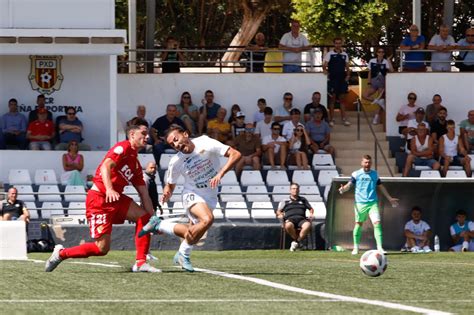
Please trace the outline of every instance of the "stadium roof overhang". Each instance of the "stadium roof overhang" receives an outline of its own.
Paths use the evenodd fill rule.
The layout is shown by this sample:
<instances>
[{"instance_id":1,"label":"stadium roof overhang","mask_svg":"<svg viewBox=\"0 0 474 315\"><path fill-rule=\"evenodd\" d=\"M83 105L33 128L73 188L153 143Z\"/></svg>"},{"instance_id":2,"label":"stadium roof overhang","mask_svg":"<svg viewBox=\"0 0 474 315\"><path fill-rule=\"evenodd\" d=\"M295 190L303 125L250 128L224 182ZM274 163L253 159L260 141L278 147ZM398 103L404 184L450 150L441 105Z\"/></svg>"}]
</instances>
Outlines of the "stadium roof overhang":
<instances>
[{"instance_id":1,"label":"stadium roof overhang","mask_svg":"<svg viewBox=\"0 0 474 315\"><path fill-rule=\"evenodd\" d=\"M120 55L124 54L124 48L126 41L126 30L104 29L10 29L0 29L0 55Z\"/></svg>"}]
</instances>

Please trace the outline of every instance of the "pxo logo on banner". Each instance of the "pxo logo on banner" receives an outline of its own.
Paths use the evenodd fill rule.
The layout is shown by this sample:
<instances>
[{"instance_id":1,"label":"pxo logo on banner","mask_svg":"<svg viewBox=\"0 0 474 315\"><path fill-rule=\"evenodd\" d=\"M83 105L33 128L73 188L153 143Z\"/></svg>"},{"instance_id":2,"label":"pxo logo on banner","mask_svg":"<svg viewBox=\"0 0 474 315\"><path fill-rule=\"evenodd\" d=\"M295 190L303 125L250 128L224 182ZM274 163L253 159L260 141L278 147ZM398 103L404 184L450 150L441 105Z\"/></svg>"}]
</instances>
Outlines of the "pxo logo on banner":
<instances>
[{"instance_id":1,"label":"pxo logo on banner","mask_svg":"<svg viewBox=\"0 0 474 315\"><path fill-rule=\"evenodd\" d=\"M61 70L61 64L62 56L30 56L31 62L31 68L29 76L29 79L32 89L37 91L43 94L49 95L60 89L63 80L63 76Z\"/></svg>"}]
</instances>

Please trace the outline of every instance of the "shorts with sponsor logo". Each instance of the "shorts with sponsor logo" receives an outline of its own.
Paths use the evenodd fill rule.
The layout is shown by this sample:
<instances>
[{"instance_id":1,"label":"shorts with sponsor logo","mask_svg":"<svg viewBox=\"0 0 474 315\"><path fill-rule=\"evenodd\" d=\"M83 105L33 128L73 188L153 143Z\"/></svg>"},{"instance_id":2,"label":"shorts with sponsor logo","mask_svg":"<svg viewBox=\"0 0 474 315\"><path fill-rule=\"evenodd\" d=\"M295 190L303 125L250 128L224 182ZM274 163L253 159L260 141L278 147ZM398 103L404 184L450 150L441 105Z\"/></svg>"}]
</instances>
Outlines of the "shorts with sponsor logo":
<instances>
[{"instance_id":1,"label":"shorts with sponsor logo","mask_svg":"<svg viewBox=\"0 0 474 315\"><path fill-rule=\"evenodd\" d=\"M183 192L182 195L182 199L183 207L185 210L188 217L193 223L193 224L197 224L199 221L190 211L190 209L194 204L199 203L206 203L209 208L211 211L216 208L217 202L217 195L209 196L200 195L200 194L195 192L191 192L187 191L189 192Z\"/></svg>"},{"instance_id":2,"label":"shorts with sponsor logo","mask_svg":"<svg viewBox=\"0 0 474 315\"><path fill-rule=\"evenodd\" d=\"M369 216L370 218L372 223L375 222L380 221L380 213L378 204L378 200L373 202L365 203L355 203L354 208L355 218L355 222L365 222Z\"/></svg>"},{"instance_id":3,"label":"shorts with sponsor logo","mask_svg":"<svg viewBox=\"0 0 474 315\"><path fill-rule=\"evenodd\" d=\"M86 215L89 225L91 237L95 239L99 238L105 234L111 234L113 224L122 224L126 219L127 213L132 199L125 195L121 194L119 200L114 202L109 203L105 201L105 195L94 190L89 190L86 201Z\"/></svg>"}]
</instances>

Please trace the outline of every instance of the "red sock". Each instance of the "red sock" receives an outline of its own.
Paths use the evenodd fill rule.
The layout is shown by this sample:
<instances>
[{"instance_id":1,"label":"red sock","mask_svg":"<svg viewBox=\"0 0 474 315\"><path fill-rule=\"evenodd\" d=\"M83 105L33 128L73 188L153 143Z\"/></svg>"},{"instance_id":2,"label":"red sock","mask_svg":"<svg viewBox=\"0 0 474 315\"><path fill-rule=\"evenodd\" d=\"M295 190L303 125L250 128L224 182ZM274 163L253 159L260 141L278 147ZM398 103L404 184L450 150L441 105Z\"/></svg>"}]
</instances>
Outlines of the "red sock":
<instances>
[{"instance_id":1,"label":"red sock","mask_svg":"<svg viewBox=\"0 0 474 315\"><path fill-rule=\"evenodd\" d=\"M84 244L77 246L69 248L66 248L61 251L60 251L59 255L62 260L70 258L86 258L92 256L101 256L105 255L103 254L95 243L84 243Z\"/></svg>"},{"instance_id":2,"label":"red sock","mask_svg":"<svg viewBox=\"0 0 474 315\"><path fill-rule=\"evenodd\" d=\"M139 261L146 261L146 255L148 254L150 246L151 238L150 234L148 234L142 237L138 237L138 232L142 229L144 225L146 225L151 217L151 215L150 214L146 214L139 218L136 223L135 237L136 255L136 260Z\"/></svg>"}]
</instances>

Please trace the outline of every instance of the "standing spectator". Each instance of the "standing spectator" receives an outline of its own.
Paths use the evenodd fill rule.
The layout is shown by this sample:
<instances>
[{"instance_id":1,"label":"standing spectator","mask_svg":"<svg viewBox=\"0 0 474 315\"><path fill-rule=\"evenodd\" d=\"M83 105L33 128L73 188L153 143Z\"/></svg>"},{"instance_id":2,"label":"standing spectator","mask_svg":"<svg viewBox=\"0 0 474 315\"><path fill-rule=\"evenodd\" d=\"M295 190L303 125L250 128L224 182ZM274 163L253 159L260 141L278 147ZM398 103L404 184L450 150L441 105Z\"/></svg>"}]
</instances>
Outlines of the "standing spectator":
<instances>
[{"instance_id":1,"label":"standing spectator","mask_svg":"<svg viewBox=\"0 0 474 315\"><path fill-rule=\"evenodd\" d=\"M267 105L265 98L259 98L257 102L258 111L255 112L253 118L254 127L256 127L257 123L260 121L264 120L264 115L265 117L264 110Z\"/></svg>"},{"instance_id":2,"label":"standing spectator","mask_svg":"<svg viewBox=\"0 0 474 315\"><path fill-rule=\"evenodd\" d=\"M11 98L8 103L9 112L3 115L1 122L0 129L2 133L3 139L3 144L0 144L0 148L4 149L6 144L16 145L22 150L26 149L27 144L26 137L27 122L25 116L18 112L18 104L16 99Z\"/></svg>"},{"instance_id":3,"label":"standing spectator","mask_svg":"<svg viewBox=\"0 0 474 315\"><path fill-rule=\"evenodd\" d=\"M45 96L42 94L41 94L37 96L37 102L36 100L37 105L35 109L36 110L30 111L28 118L28 124L38 119L38 111L41 109L46 109L47 111L47 120L53 121L53 117L51 112L45 108Z\"/></svg>"},{"instance_id":4,"label":"standing spectator","mask_svg":"<svg viewBox=\"0 0 474 315\"><path fill-rule=\"evenodd\" d=\"M179 51L179 42L173 37L171 36L166 39L166 51L161 54L162 66L162 73L180 73L180 62L185 61L184 55Z\"/></svg>"},{"instance_id":5,"label":"standing spectator","mask_svg":"<svg viewBox=\"0 0 474 315\"><path fill-rule=\"evenodd\" d=\"M72 139L67 146L67 152L63 154L62 159L62 163L64 172L61 175L61 185L75 185L87 187L85 182L81 175L84 165L84 157L79 153L79 149L78 142Z\"/></svg>"},{"instance_id":6,"label":"standing spectator","mask_svg":"<svg viewBox=\"0 0 474 315\"><path fill-rule=\"evenodd\" d=\"M320 103L321 99L321 93L317 91L312 94L312 102L305 105L304 110L304 122L306 123L312 119L316 109L320 109L323 113L323 120L327 122L328 122L328 113L326 107Z\"/></svg>"},{"instance_id":7,"label":"standing spectator","mask_svg":"<svg viewBox=\"0 0 474 315\"><path fill-rule=\"evenodd\" d=\"M52 148L51 142L54 138L55 134L54 124L51 120L47 120L47 116L48 112L45 108L38 108L38 119L32 122L28 125L27 134L27 138L30 142L29 147L32 150L51 150Z\"/></svg>"},{"instance_id":8,"label":"standing spectator","mask_svg":"<svg viewBox=\"0 0 474 315\"><path fill-rule=\"evenodd\" d=\"M274 121L283 124L291 119L291 115L290 112L293 107L293 97L292 93L288 92L285 92L283 96L283 105L275 112Z\"/></svg>"},{"instance_id":9,"label":"standing spectator","mask_svg":"<svg viewBox=\"0 0 474 315\"><path fill-rule=\"evenodd\" d=\"M435 94L432 99L433 103L426 106L426 120L431 126L433 123L437 118L438 111L444 106L440 103L442 103L442 99L440 95L439 94Z\"/></svg>"},{"instance_id":10,"label":"standing spectator","mask_svg":"<svg viewBox=\"0 0 474 315\"><path fill-rule=\"evenodd\" d=\"M414 253L421 253L423 252L428 253L432 251L429 246L432 233L430 227L425 221L421 220L422 213L420 207L414 206L411 211L411 215L412 219L405 224L404 234L406 238L406 242L405 247L406 251L410 251Z\"/></svg>"},{"instance_id":11,"label":"standing spectator","mask_svg":"<svg viewBox=\"0 0 474 315\"><path fill-rule=\"evenodd\" d=\"M447 125L447 133L439 139L439 154L441 158L441 163L443 166L443 173L445 177L449 167L451 165L463 166L463 167L468 177L472 177L471 176L470 158L463 144L462 137L455 134L455 122L452 120L448 120Z\"/></svg>"},{"instance_id":12,"label":"standing spectator","mask_svg":"<svg viewBox=\"0 0 474 315\"><path fill-rule=\"evenodd\" d=\"M441 107L438 112L437 116L438 118L433 123L431 127L431 136L433 140L434 150L434 155L436 159L438 158L439 148L438 146L440 137L447 133L447 110L445 107Z\"/></svg>"},{"instance_id":13,"label":"standing spectator","mask_svg":"<svg viewBox=\"0 0 474 315\"><path fill-rule=\"evenodd\" d=\"M236 119L234 123L235 124L231 124L231 130L232 140L234 141L236 137L243 133L244 132L246 128L245 123L245 115L243 112L239 111L236 115Z\"/></svg>"},{"instance_id":14,"label":"standing spectator","mask_svg":"<svg viewBox=\"0 0 474 315\"><path fill-rule=\"evenodd\" d=\"M227 111L224 107L220 107L217 112L217 117L214 119L209 121L207 127L207 132L208 136L221 142L226 144L230 141L231 137L231 125L225 119Z\"/></svg>"},{"instance_id":15,"label":"standing spectator","mask_svg":"<svg viewBox=\"0 0 474 315\"><path fill-rule=\"evenodd\" d=\"M260 160L262 152L261 147L261 141L258 136L254 135L254 129L252 123L247 123L244 132L237 136L234 142L235 149L241 153L241 156L235 166L237 176L241 176L240 175L245 165L251 165L254 170L260 170L261 166L260 164Z\"/></svg>"},{"instance_id":16,"label":"standing spectator","mask_svg":"<svg viewBox=\"0 0 474 315\"><path fill-rule=\"evenodd\" d=\"M439 34L434 35L431 39L428 45L428 49L437 51L431 53L431 67L433 72L451 72L452 51L456 48L456 43L453 37L449 33L449 27L444 24L439 27Z\"/></svg>"},{"instance_id":17,"label":"standing spectator","mask_svg":"<svg viewBox=\"0 0 474 315\"><path fill-rule=\"evenodd\" d=\"M474 225L472 221L466 220L467 216L467 212L461 209L456 212L456 222L450 226L450 232L452 239L454 245L448 251L461 252L474 251Z\"/></svg>"},{"instance_id":18,"label":"standing spectator","mask_svg":"<svg viewBox=\"0 0 474 315\"><path fill-rule=\"evenodd\" d=\"M287 148L288 144L285 138L281 136L281 126L277 122L273 122L271 126L272 134L262 138L262 150L264 154L263 159L263 164L270 164L272 169L276 169L276 163L280 164L280 169L286 169L285 165L287 154Z\"/></svg>"},{"instance_id":19,"label":"standing spectator","mask_svg":"<svg viewBox=\"0 0 474 315\"><path fill-rule=\"evenodd\" d=\"M289 140L289 148L288 165L296 165L298 169L309 170L310 168L308 162L308 152L309 146L311 142L310 138L307 133L304 126L302 124L298 124L293 130L293 134Z\"/></svg>"},{"instance_id":20,"label":"standing spectator","mask_svg":"<svg viewBox=\"0 0 474 315\"><path fill-rule=\"evenodd\" d=\"M396 116L396 121L399 122L399 133L403 139L404 138L405 138L406 133L405 129L407 128L408 122L410 120L415 118L415 112L419 107L415 104L416 102L417 96L414 92L410 92L408 95L408 104L404 105L402 105Z\"/></svg>"},{"instance_id":21,"label":"standing spectator","mask_svg":"<svg viewBox=\"0 0 474 315\"><path fill-rule=\"evenodd\" d=\"M302 51L306 51L312 48L307 39L304 35L300 34L300 25L299 21L293 20L291 22L291 31L284 34L280 40L279 49L283 50L283 72L288 73L297 73L302 72L302 66L301 68L302 58Z\"/></svg>"},{"instance_id":22,"label":"standing spectator","mask_svg":"<svg viewBox=\"0 0 474 315\"><path fill-rule=\"evenodd\" d=\"M335 38L333 41L334 45L334 49L330 51L324 56L323 63L323 73L327 75L328 81L329 109L329 118L331 127L335 125L334 112L335 102L338 101L340 105L340 110L342 121L345 126L349 126L350 122L346 119L345 110L342 100L344 99L348 91L348 81L350 77L349 57L342 47L343 42L342 38Z\"/></svg>"},{"instance_id":23,"label":"standing spectator","mask_svg":"<svg viewBox=\"0 0 474 315\"><path fill-rule=\"evenodd\" d=\"M199 117L199 109L192 101L191 94L187 91L182 93L180 103L176 104L178 115L178 117L182 120L185 125L187 130L189 130L194 135L197 131L197 125Z\"/></svg>"},{"instance_id":24,"label":"standing spectator","mask_svg":"<svg viewBox=\"0 0 474 315\"><path fill-rule=\"evenodd\" d=\"M26 224L28 224L30 220L30 214L24 202L18 199L17 200L18 192L15 187L10 187L8 190L7 199L1 202L1 206L0 221L19 220L25 221Z\"/></svg>"},{"instance_id":25,"label":"standing spectator","mask_svg":"<svg viewBox=\"0 0 474 315\"><path fill-rule=\"evenodd\" d=\"M419 35L419 28L414 24L409 27L409 33L402 41L400 45L400 49L405 50L421 50L425 49L425 38L423 35ZM424 52L405 52L404 54L405 56L403 64L403 71L418 72L425 72L426 68L424 60L425 59Z\"/></svg>"},{"instance_id":26,"label":"standing spectator","mask_svg":"<svg viewBox=\"0 0 474 315\"><path fill-rule=\"evenodd\" d=\"M465 50L460 52L459 57L463 61L455 64L459 68L460 72L467 72L474 71L474 27L471 27L466 30L465 34L466 36L457 43L459 50ZM471 51L465 51L469 49Z\"/></svg>"},{"instance_id":27,"label":"standing spectator","mask_svg":"<svg viewBox=\"0 0 474 315\"><path fill-rule=\"evenodd\" d=\"M334 157L335 153L335 149L330 144L330 128L327 122L322 120L323 114L320 109L316 109L315 111L313 120L307 122L305 127L309 135L310 141L310 146L313 153L317 153L320 149L330 154Z\"/></svg>"},{"instance_id":28,"label":"standing spectator","mask_svg":"<svg viewBox=\"0 0 474 315\"><path fill-rule=\"evenodd\" d=\"M214 102L214 92L208 89L205 93L205 98L201 101L203 105L200 109L199 119L198 124L198 135L202 135L205 130L205 128L210 120L217 118L217 111L222 106Z\"/></svg>"},{"instance_id":29,"label":"standing spectator","mask_svg":"<svg viewBox=\"0 0 474 315\"><path fill-rule=\"evenodd\" d=\"M248 72L254 72L259 73L264 72L264 65L266 53L268 49L265 45L265 37L263 33L259 32L255 36L254 40L255 44L250 45L246 48L251 52L248 53L249 59L248 63L246 66Z\"/></svg>"},{"instance_id":30,"label":"standing spectator","mask_svg":"<svg viewBox=\"0 0 474 315\"><path fill-rule=\"evenodd\" d=\"M64 150L68 148L71 141L74 141L79 146L79 150L84 151L90 151L91 149L89 145L82 142L83 138L82 137L83 125L81 121L77 118L76 113L76 109L72 106L67 106L66 109L66 118L61 119L59 122L59 137L60 143L56 145L55 150Z\"/></svg>"},{"instance_id":31,"label":"standing spectator","mask_svg":"<svg viewBox=\"0 0 474 315\"><path fill-rule=\"evenodd\" d=\"M159 204L158 201L158 191L156 181L156 175L157 167L155 162L151 161L147 163L145 171L143 175L144 181L146 186L153 206L153 210L156 212ZM164 214L161 208L160 210L160 214Z\"/></svg>"},{"instance_id":32,"label":"standing spectator","mask_svg":"<svg viewBox=\"0 0 474 315\"><path fill-rule=\"evenodd\" d=\"M283 124L282 135L288 142L291 139L294 133L295 128L299 126L303 127L304 129L304 125L300 122L301 120L301 113L299 109L297 108L292 108L290 112L291 121L290 119Z\"/></svg>"},{"instance_id":33,"label":"standing spectator","mask_svg":"<svg viewBox=\"0 0 474 315\"><path fill-rule=\"evenodd\" d=\"M255 133L261 140L266 137L272 135L271 126L273 122L273 109L270 107L266 107L264 110L264 120L258 122L256 125Z\"/></svg>"},{"instance_id":34,"label":"standing spectator","mask_svg":"<svg viewBox=\"0 0 474 315\"><path fill-rule=\"evenodd\" d=\"M230 123L232 127L236 122L237 120L237 115L240 111L241 112L240 106L237 104L233 104L235 105L232 105L230 114L228 119L229 125Z\"/></svg>"},{"instance_id":35,"label":"standing spectator","mask_svg":"<svg viewBox=\"0 0 474 315\"><path fill-rule=\"evenodd\" d=\"M461 121L460 126L461 135L463 140L463 143L465 147L468 152L474 152L474 110L470 110L468 113L468 119Z\"/></svg>"},{"instance_id":36,"label":"standing spectator","mask_svg":"<svg viewBox=\"0 0 474 315\"><path fill-rule=\"evenodd\" d=\"M276 215L278 219L282 221L285 231L291 236L293 240L290 247L290 251L295 251L300 246L300 242L304 240L308 234L311 228L312 221L314 217L314 210L306 198L299 195L299 184L293 182L290 186L290 195L288 199L283 200L279 203ZM308 218L306 216L306 210L309 210L310 214Z\"/></svg>"}]
</instances>

